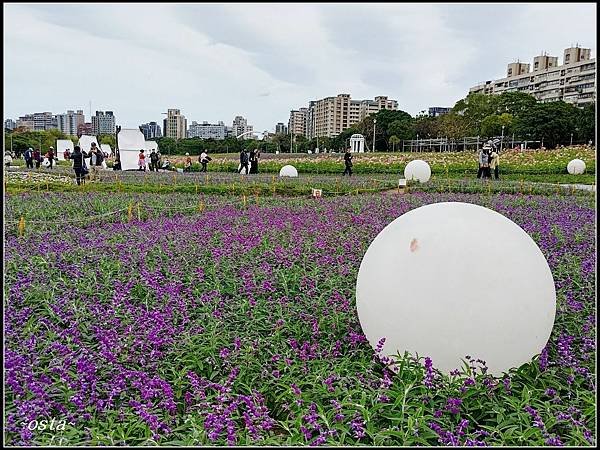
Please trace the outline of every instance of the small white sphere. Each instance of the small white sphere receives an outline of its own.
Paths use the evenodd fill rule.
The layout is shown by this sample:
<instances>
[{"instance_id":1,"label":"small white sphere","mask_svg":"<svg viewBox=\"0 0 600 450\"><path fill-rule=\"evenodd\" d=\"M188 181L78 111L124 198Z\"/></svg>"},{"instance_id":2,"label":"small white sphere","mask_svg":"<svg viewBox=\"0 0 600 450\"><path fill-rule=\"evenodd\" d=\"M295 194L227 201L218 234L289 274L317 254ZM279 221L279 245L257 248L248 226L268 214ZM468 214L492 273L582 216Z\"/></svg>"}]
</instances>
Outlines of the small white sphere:
<instances>
[{"instance_id":1,"label":"small white sphere","mask_svg":"<svg viewBox=\"0 0 600 450\"><path fill-rule=\"evenodd\" d=\"M569 174L582 174L585 172L586 166L584 161L580 159L574 159L569 162L567 166L567 170Z\"/></svg>"},{"instance_id":2,"label":"small white sphere","mask_svg":"<svg viewBox=\"0 0 600 450\"><path fill-rule=\"evenodd\" d=\"M281 168L279 175L281 177L298 177L298 172L296 168L294 166L290 165L286 165Z\"/></svg>"},{"instance_id":3,"label":"small white sphere","mask_svg":"<svg viewBox=\"0 0 600 450\"><path fill-rule=\"evenodd\" d=\"M430 179L431 175L431 169L428 163L422 160L413 160L407 164L404 170L404 175L405 179L410 180L415 180L424 183Z\"/></svg>"},{"instance_id":4,"label":"small white sphere","mask_svg":"<svg viewBox=\"0 0 600 450\"><path fill-rule=\"evenodd\" d=\"M382 353L386 356L408 353L431 357L434 367L447 372L463 367L461 360L468 355L486 360L489 373L497 375L528 362L544 348L552 331L556 309L556 296L553 277L545 257L531 237L521 228L503 215L478 205L455 202L443 202L424 206L407 212L386 226L371 243L360 265L356 288L356 306L361 326L373 349L381 338L386 338Z\"/></svg>"}]
</instances>

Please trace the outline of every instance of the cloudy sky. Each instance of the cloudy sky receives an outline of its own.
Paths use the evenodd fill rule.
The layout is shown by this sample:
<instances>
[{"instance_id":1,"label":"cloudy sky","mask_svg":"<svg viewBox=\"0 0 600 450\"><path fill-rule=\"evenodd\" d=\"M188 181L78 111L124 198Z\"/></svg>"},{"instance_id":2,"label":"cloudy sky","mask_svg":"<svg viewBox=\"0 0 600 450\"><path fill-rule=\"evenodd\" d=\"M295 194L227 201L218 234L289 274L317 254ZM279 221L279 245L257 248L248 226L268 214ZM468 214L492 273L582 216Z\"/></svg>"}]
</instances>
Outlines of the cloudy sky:
<instances>
[{"instance_id":1,"label":"cloudy sky","mask_svg":"<svg viewBox=\"0 0 600 450\"><path fill-rule=\"evenodd\" d=\"M22 114L43 111L63 113L68 109L83 109L89 122L89 100L94 110L114 110L118 124L132 128L149 121L161 121L166 108L179 108L189 120L231 123L235 115L244 115L256 130L273 130L277 122L287 122L290 110L305 106L311 100L348 92L355 100L384 95L399 101L399 108L413 114L432 106L452 106L479 82L504 76L507 63L519 59L527 63L542 51L558 56L561 64L564 49L574 43L592 49L592 58L596 57L596 4L583 4L353 4L76 4L4 4L4 117L15 119Z\"/></svg>"}]
</instances>

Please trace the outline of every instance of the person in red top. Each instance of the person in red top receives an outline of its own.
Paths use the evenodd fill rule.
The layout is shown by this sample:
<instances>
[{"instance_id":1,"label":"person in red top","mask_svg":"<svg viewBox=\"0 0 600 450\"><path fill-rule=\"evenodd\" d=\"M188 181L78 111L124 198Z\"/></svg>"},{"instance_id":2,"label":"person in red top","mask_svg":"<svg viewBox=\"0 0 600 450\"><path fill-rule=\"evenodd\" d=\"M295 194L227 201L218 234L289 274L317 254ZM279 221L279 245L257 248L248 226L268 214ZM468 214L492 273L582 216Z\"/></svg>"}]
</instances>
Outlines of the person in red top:
<instances>
[{"instance_id":1,"label":"person in red top","mask_svg":"<svg viewBox=\"0 0 600 450\"><path fill-rule=\"evenodd\" d=\"M38 169L40 168L41 160L41 153L39 149L35 149L33 153L33 160L35 161L36 169Z\"/></svg>"},{"instance_id":2,"label":"person in red top","mask_svg":"<svg viewBox=\"0 0 600 450\"><path fill-rule=\"evenodd\" d=\"M53 168L54 155L54 151L53 147L50 147L50 148L46 155L44 155L48 158L49 164L48 168L51 169Z\"/></svg>"},{"instance_id":3,"label":"person in red top","mask_svg":"<svg viewBox=\"0 0 600 450\"><path fill-rule=\"evenodd\" d=\"M138 156L138 170L141 171L145 171L146 169L146 165L144 151L142 148Z\"/></svg>"}]
</instances>

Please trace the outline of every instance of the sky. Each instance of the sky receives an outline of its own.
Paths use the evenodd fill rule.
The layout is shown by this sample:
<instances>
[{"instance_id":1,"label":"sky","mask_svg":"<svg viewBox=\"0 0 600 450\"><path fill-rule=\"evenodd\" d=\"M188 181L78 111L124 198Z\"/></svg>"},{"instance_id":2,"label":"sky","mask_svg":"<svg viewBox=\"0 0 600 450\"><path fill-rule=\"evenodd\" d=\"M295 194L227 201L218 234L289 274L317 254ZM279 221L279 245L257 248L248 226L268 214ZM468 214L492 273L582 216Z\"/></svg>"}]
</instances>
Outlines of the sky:
<instances>
[{"instance_id":1,"label":"sky","mask_svg":"<svg viewBox=\"0 0 600 450\"><path fill-rule=\"evenodd\" d=\"M273 131L277 122L287 123L290 110L306 106L310 101L346 92L354 99L371 99L381 94L398 101L398 108L414 115L431 106L452 106L467 95L469 88L483 81L504 77L507 63L515 61L529 62L542 51L562 59L564 49L576 43L592 50L592 58L596 57L596 3L477 4L303 3L207 4L103 3L91 4L4 4L4 117L15 119L27 113L50 111L56 114L83 108L89 123L89 101L93 110L113 110L119 125L129 129L152 120L161 123L167 108L179 108L189 121L231 124L235 116L243 115L256 131Z\"/></svg>"}]
</instances>

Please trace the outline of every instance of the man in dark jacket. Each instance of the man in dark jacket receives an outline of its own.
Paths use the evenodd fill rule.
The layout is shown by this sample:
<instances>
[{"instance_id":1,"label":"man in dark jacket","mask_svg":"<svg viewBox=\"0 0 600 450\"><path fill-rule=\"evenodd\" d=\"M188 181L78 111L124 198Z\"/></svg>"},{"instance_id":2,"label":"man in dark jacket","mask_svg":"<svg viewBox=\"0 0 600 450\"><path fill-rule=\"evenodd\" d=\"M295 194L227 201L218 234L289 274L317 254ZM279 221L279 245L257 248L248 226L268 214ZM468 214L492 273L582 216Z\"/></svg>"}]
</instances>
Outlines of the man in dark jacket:
<instances>
[{"instance_id":1,"label":"man in dark jacket","mask_svg":"<svg viewBox=\"0 0 600 450\"><path fill-rule=\"evenodd\" d=\"M248 168L248 164L249 158L248 160L248 155L244 149L240 152L240 167L238 171L241 175L242 170L245 170L245 174L248 174L249 170Z\"/></svg>"},{"instance_id":2,"label":"man in dark jacket","mask_svg":"<svg viewBox=\"0 0 600 450\"><path fill-rule=\"evenodd\" d=\"M41 153L39 149L36 149L33 153L33 159L35 162L36 169L39 169L42 160L41 157Z\"/></svg>"},{"instance_id":3,"label":"man in dark jacket","mask_svg":"<svg viewBox=\"0 0 600 450\"><path fill-rule=\"evenodd\" d=\"M350 149L347 149L344 156L345 168L344 172L343 173L343 177L347 172L349 177L352 175L352 156L350 152Z\"/></svg>"},{"instance_id":4,"label":"man in dark jacket","mask_svg":"<svg viewBox=\"0 0 600 450\"><path fill-rule=\"evenodd\" d=\"M154 149L151 150L150 159L150 171L157 171L158 173L158 168L159 156Z\"/></svg>"},{"instance_id":5,"label":"man in dark jacket","mask_svg":"<svg viewBox=\"0 0 600 450\"><path fill-rule=\"evenodd\" d=\"M79 146L75 146L73 154L70 155L70 159L73 160L73 168L76 176L76 180L78 185L85 184L85 176L87 172L84 168L85 164L84 158L88 156L85 152L82 152Z\"/></svg>"},{"instance_id":6,"label":"man in dark jacket","mask_svg":"<svg viewBox=\"0 0 600 450\"><path fill-rule=\"evenodd\" d=\"M33 150L32 148L28 148L25 152L24 154L24 158L26 163L26 168L30 169L29 168L33 169Z\"/></svg>"}]
</instances>

